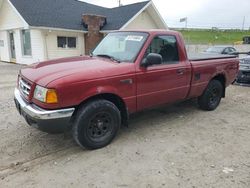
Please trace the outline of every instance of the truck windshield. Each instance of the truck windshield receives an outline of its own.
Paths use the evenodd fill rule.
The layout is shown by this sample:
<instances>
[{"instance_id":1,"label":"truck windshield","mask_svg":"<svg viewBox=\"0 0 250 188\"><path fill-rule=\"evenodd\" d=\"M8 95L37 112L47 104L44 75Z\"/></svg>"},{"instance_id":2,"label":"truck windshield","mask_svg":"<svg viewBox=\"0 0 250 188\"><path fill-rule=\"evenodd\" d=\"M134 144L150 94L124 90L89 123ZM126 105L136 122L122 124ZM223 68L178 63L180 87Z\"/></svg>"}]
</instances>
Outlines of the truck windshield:
<instances>
[{"instance_id":1,"label":"truck windshield","mask_svg":"<svg viewBox=\"0 0 250 188\"><path fill-rule=\"evenodd\" d=\"M101 57L113 59L120 62L134 62L134 61L142 47L148 36L148 34L147 33L137 32L115 32L107 35L99 44L92 53L93 56L99 56Z\"/></svg>"}]
</instances>

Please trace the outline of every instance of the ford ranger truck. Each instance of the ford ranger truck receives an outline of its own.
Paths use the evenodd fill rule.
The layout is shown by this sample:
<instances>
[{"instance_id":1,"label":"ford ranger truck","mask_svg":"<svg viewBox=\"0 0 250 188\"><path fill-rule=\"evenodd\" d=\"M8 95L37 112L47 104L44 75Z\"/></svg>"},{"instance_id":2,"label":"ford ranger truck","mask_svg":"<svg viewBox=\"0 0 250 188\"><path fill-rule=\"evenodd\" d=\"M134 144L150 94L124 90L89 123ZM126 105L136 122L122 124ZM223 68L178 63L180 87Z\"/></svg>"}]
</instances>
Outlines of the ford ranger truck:
<instances>
[{"instance_id":1,"label":"ford ranger truck","mask_svg":"<svg viewBox=\"0 0 250 188\"><path fill-rule=\"evenodd\" d=\"M18 77L18 84L14 93L17 110L24 117L28 124L43 131L54 133L70 129L74 139L79 146L90 149L96 149L108 145L115 137L121 125L127 125L130 114L146 109L197 97L200 108L204 110L215 110L224 96L226 88L235 80L239 67L239 61L236 56L203 54L193 56L187 55L183 39L180 33L172 31L160 30L142 30L140 31L119 31L108 34L93 51L90 56L83 56L51 60L34 64L20 70Z\"/></svg>"}]
</instances>

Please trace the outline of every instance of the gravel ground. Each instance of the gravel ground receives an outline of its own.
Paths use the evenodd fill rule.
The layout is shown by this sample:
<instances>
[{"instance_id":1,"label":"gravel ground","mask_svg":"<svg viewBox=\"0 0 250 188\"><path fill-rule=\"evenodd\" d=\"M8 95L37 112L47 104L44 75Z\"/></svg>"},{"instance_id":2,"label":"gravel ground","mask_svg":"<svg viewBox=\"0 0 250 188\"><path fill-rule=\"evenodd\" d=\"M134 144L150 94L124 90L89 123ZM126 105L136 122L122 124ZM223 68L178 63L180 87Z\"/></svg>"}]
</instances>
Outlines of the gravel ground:
<instances>
[{"instance_id":1,"label":"gravel ground","mask_svg":"<svg viewBox=\"0 0 250 188\"><path fill-rule=\"evenodd\" d=\"M110 145L102 149L91 151L83 150L74 143L70 134L58 135L50 135L39 131L27 125L24 119L20 117L15 109L13 101L13 91L16 84L16 76L21 66L10 64L0 63L0 136L0 187L108 187L149 187L186 187L216 187L220 188L237 187L250 188L250 87L230 86L227 90L227 97L222 100L221 104L217 110L210 112L205 112L198 109L195 101L190 101L139 113L131 117L129 128L122 128L117 137Z\"/></svg>"}]
</instances>

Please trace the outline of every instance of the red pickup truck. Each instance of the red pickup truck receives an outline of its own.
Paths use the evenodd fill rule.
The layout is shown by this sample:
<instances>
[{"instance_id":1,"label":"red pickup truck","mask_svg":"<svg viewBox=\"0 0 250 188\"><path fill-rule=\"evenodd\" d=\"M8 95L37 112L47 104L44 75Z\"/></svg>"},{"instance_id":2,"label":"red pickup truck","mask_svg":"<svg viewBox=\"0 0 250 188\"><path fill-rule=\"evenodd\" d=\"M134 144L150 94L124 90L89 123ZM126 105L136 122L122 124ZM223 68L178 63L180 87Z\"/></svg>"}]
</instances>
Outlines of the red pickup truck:
<instances>
[{"instance_id":1,"label":"red pickup truck","mask_svg":"<svg viewBox=\"0 0 250 188\"><path fill-rule=\"evenodd\" d=\"M160 105L197 97L199 105L203 110L213 110L219 105L221 98L225 96L225 88L235 80L239 67L239 59L234 56L213 56L206 54L194 57L188 57L182 36L177 32L162 30L142 30L140 31L123 31L113 32L107 35L93 51L91 55L53 60L34 64L21 70L18 76L18 85L15 91L15 101L17 109L26 120L28 124L47 132L56 132L71 129L75 141L82 147L93 149L101 148L109 144L116 135L120 125L128 125L129 114Z\"/></svg>"}]
</instances>

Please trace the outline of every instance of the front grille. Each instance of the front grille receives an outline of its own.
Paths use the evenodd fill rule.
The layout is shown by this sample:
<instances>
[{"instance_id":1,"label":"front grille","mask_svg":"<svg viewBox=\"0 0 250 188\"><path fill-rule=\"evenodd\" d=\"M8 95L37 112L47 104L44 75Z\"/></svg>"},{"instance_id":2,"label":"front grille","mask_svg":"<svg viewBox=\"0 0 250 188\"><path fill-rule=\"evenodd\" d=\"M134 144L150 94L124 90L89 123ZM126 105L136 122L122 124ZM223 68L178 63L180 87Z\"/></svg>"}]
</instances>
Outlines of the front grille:
<instances>
[{"instance_id":1,"label":"front grille","mask_svg":"<svg viewBox=\"0 0 250 188\"><path fill-rule=\"evenodd\" d=\"M244 59L241 61L241 64L245 64L250 65L250 59L248 58Z\"/></svg>"},{"instance_id":2,"label":"front grille","mask_svg":"<svg viewBox=\"0 0 250 188\"><path fill-rule=\"evenodd\" d=\"M250 72L244 72L244 71L241 73L247 76L250 77Z\"/></svg>"},{"instance_id":3,"label":"front grille","mask_svg":"<svg viewBox=\"0 0 250 188\"><path fill-rule=\"evenodd\" d=\"M19 82L19 89L24 96L28 98L31 90L31 84L27 81L20 77Z\"/></svg>"}]
</instances>

